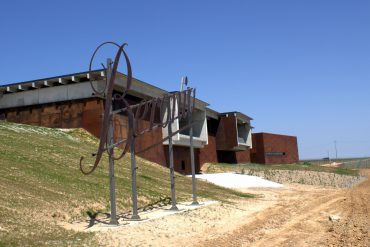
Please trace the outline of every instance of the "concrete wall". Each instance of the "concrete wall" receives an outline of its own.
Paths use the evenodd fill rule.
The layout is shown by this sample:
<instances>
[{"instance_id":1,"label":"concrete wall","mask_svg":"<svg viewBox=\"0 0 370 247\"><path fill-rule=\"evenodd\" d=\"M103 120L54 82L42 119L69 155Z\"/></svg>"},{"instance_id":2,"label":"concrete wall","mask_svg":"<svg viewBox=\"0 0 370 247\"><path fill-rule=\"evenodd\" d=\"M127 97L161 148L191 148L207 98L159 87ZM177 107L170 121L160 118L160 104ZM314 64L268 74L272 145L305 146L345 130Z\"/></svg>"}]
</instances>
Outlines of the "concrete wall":
<instances>
[{"instance_id":1,"label":"concrete wall","mask_svg":"<svg viewBox=\"0 0 370 247\"><path fill-rule=\"evenodd\" d=\"M298 148L297 141L297 137L293 136L280 135L276 134L264 133L256 133L252 135L253 148L251 154L251 160L253 163L270 164L284 164L295 163L299 161Z\"/></svg>"},{"instance_id":2,"label":"concrete wall","mask_svg":"<svg viewBox=\"0 0 370 247\"><path fill-rule=\"evenodd\" d=\"M79 83L71 84L60 86L40 88L36 90L29 90L15 93L5 94L1 97L0 104L0 109L11 108L22 106L40 105L44 104L67 101L84 99L85 98L91 98L94 94L89 82L83 82ZM100 89L104 83L103 81L94 81L93 84L96 88Z\"/></svg>"},{"instance_id":3,"label":"concrete wall","mask_svg":"<svg viewBox=\"0 0 370 247\"><path fill-rule=\"evenodd\" d=\"M194 109L192 116L193 122L195 123L193 127L193 144L195 148L202 148L207 145L208 139L208 135L206 115L206 111L205 106L201 106L203 107L199 109ZM190 145L189 129L187 129L173 136L173 144L175 145L189 147ZM180 120L176 118L171 126L173 132L177 131L188 124L186 119ZM163 136L166 137L168 136L168 128L163 128L162 131ZM175 112L176 117L178 113L177 103L176 105ZM167 119L167 110L162 118ZM168 146L168 141L165 141L164 144Z\"/></svg>"}]
</instances>

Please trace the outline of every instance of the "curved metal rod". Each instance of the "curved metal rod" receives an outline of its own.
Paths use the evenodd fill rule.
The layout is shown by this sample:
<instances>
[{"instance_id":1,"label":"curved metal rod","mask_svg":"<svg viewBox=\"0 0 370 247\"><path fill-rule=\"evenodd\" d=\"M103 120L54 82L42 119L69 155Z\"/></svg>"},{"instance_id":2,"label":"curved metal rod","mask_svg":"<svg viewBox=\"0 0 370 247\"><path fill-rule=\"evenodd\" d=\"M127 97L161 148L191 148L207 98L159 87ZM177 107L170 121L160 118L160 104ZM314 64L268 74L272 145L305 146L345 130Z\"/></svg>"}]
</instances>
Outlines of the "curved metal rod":
<instances>
[{"instance_id":1,"label":"curved metal rod","mask_svg":"<svg viewBox=\"0 0 370 247\"><path fill-rule=\"evenodd\" d=\"M86 171L83 168L82 162L84 158L82 156L80 159L80 169L83 174L87 175L92 173L97 167L100 161L106 145L107 141L108 128L111 117L110 113L112 104L112 96L115 78L116 77L117 69L122 52L123 53L126 61L127 71L127 86L125 91L123 95L127 93L131 86L132 73L129 59L123 47L128 44L124 43L124 44L120 46L115 58L112 70L112 73L106 89L106 94L104 114L103 122L100 134L100 140L98 149L93 167L90 170ZM98 47L95 51L93 57L94 57L97 51L101 47L106 44L116 44L113 42L105 42ZM133 117L132 108L128 107L128 114L131 114ZM128 106L127 101L123 102ZM127 151L127 147L125 147L124 151ZM89 69L91 69L91 61ZM127 138L131 138L130 134ZM94 89L92 85L93 91Z\"/></svg>"},{"instance_id":2,"label":"curved metal rod","mask_svg":"<svg viewBox=\"0 0 370 247\"><path fill-rule=\"evenodd\" d=\"M195 89L189 88L183 91L165 95L162 97L156 98L146 101L142 101L138 104L131 106L125 98L131 88L132 80L132 70L130 60L124 48L127 44L125 43L120 46L117 43L108 41L103 43L96 48L91 58L89 66L89 72L92 72L91 68L97 52L105 45L115 45L118 49L113 64L109 80L107 75L106 83L103 91L99 91L94 87L91 76L89 81L92 89L96 94L105 97L104 115L102 125L100 132L100 140L97 152L92 156L95 156L95 161L92 167L86 171L83 166L84 157L80 157L80 168L81 172L87 175L92 173L98 166L105 151L114 160L119 160L126 154L135 138L160 127L164 128L173 123L173 120L186 118L193 111L195 104ZM114 119L114 114L125 112L128 116L129 120L129 125L127 129L127 138L119 141L111 145L111 140L108 140L108 132L109 126ZM127 72L126 85L122 93L113 95L114 83L116 79L118 66L122 55L125 59ZM149 127L139 130L138 121L148 118L149 118ZM112 104L113 100L122 102L124 107L120 109L112 111ZM144 152L164 141L169 140L170 135L160 141L141 150L138 153ZM122 145L124 145L122 152L118 156L114 156L113 149ZM171 136L177 134L191 126L191 124L181 128L177 131L173 132ZM155 118L159 108L159 121ZM119 132L122 133L122 128ZM137 111L134 113L133 109Z\"/></svg>"},{"instance_id":3,"label":"curved metal rod","mask_svg":"<svg viewBox=\"0 0 370 247\"><path fill-rule=\"evenodd\" d=\"M92 72L92 66L95 56L97 53L103 46L108 45L113 45L119 48L120 47L117 43L110 41L106 41L108 42L104 42L97 47L94 51L92 56L90 60L89 67L89 71L90 75L93 73ZM102 97L103 97L106 90L107 85L107 81L106 83L103 90L101 92L96 89L93 85L91 78L91 76L90 76L89 81L90 85L92 89L95 93L96 94Z\"/></svg>"}]
</instances>

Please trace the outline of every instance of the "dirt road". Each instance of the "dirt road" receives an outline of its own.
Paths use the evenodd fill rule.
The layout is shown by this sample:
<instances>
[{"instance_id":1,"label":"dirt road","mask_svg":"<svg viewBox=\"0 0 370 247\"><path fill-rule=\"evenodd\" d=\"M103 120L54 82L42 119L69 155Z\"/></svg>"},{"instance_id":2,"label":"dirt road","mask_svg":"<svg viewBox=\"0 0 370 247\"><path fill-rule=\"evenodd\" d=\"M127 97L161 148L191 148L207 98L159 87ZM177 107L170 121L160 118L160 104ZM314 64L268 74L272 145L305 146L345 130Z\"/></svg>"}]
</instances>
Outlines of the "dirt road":
<instances>
[{"instance_id":1,"label":"dirt road","mask_svg":"<svg viewBox=\"0 0 370 247\"><path fill-rule=\"evenodd\" d=\"M370 180L368 180L350 190L345 193L346 200L342 201L337 207L343 211L345 216L342 222L335 223L328 229L332 233L327 242L334 246L370 246ZM362 174L370 178L370 168L362 171Z\"/></svg>"},{"instance_id":2,"label":"dirt road","mask_svg":"<svg viewBox=\"0 0 370 247\"><path fill-rule=\"evenodd\" d=\"M220 203L197 209L193 211L185 212L163 218L141 223L133 226L116 228L97 234L96 238L101 245L108 246L225 246L325 246L363 246L370 247L370 180L367 180L351 189L340 189L307 185L291 184L279 189L250 189L245 192L263 195L254 199L241 200L232 205ZM340 217L335 221L329 220L330 215ZM363 175L370 176L370 170L363 170Z\"/></svg>"},{"instance_id":3,"label":"dirt road","mask_svg":"<svg viewBox=\"0 0 370 247\"><path fill-rule=\"evenodd\" d=\"M198 246L363 246L370 247L370 179L366 181L351 189L332 190L328 189L300 189L298 188L278 193L278 202L277 204L254 215L251 220L247 222L242 226L233 231L213 239L201 242ZM338 221L331 221L328 216L340 216ZM362 170L363 175L370 176L370 170Z\"/></svg>"}]
</instances>

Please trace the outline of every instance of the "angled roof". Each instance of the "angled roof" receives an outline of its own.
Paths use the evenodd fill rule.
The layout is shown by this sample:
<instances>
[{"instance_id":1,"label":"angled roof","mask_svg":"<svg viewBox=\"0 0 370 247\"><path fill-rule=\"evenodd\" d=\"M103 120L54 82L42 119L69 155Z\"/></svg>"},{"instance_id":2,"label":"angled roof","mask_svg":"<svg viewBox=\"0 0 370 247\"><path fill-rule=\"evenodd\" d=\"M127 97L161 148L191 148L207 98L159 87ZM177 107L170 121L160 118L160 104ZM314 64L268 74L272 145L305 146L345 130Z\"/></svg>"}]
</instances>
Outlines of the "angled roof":
<instances>
[{"instance_id":1,"label":"angled roof","mask_svg":"<svg viewBox=\"0 0 370 247\"><path fill-rule=\"evenodd\" d=\"M249 121L254 119L252 118L247 115L246 115L243 113L237 111L233 111L231 112L226 112L220 113L220 116L233 115L234 115L239 118L242 119Z\"/></svg>"},{"instance_id":2,"label":"angled roof","mask_svg":"<svg viewBox=\"0 0 370 247\"><path fill-rule=\"evenodd\" d=\"M48 80L55 80L59 78L63 78L75 76L80 76L89 74L90 71L84 71L85 72L80 72L76 73L63 75L59 76L50 77L46 78L38 79L27 81L10 83L8 84L0 85L0 88L4 87L20 85L30 84L36 82ZM95 74L106 71L103 69L99 69L95 70L92 70L91 72Z\"/></svg>"},{"instance_id":3,"label":"angled roof","mask_svg":"<svg viewBox=\"0 0 370 247\"><path fill-rule=\"evenodd\" d=\"M91 78L94 81L99 81L104 84L105 74L105 69L98 69L100 70L95 70L63 75L27 81L11 83L10 84L0 85L0 99L4 96L3 102L0 101L0 108L5 108L30 105L47 103L60 101L82 98L94 97L94 93L86 87ZM146 82L133 78L131 87L130 94L146 99L148 99L162 96L169 93L169 92ZM30 95L31 91L37 89L42 89L49 94L50 94L53 87L56 87L57 91L64 95L65 93L69 97L57 97L55 94L55 99L50 95L47 100L42 100L38 99L34 96L32 100L28 100L30 97L25 100L22 99L26 97L26 92L29 92L27 96ZM115 89L121 91L127 86L125 78L128 76L118 71L115 83ZM209 104L201 100L197 99L196 104L197 107L203 108L209 105ZM14 97L8 94L15 94ZM74 93L73 97L69 96ZM77 86L79 90L75 90ZM81 89L85 86L85 90ZM64 85L68 88L62 87Z\"/></svg>"}]
</instances>

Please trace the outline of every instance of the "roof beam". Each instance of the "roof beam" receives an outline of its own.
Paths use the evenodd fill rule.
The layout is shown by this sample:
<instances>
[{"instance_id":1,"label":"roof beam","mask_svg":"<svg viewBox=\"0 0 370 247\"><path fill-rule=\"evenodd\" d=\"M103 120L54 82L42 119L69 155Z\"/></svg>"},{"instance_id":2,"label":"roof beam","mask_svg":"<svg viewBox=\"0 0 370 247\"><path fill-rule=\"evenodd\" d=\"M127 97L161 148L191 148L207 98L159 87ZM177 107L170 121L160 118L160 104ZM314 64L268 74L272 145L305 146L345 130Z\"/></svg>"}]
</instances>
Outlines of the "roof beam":
<instances>
[{"instance_id":1,"label":"roof beam","mask_svg":"<svg viewBox=\"0 0 370 247\"><path fill-rule=\"evenodd\" d=\"M23 85L18 85L17 88L19 91L25 91L27 88Z\"/></svg>"},{"instance_id":2,"label":"roof beam","mask_svg":"<svg viewBox=\"0 0 370 247\"><path fill-rule=\"evenodd\" d=\"M47 80L44 80L43 85L43 86L48 87L54 86L51 84L53 83Z\"/></svg>"},{"instance_id":3,"label":"roof beam","mask_svg":"<svg viewBox=\"0 0 370 247\"><path fill-rule=\"evenodd\" d=\"M68 83L68 81L66 79L62 78L58 78L58 83L64 85Z\"/></svg>"},{"instance_id":4,"label":"roof beam","mask_svg":"<svg viewBox=\"0 0 370 247\"><path fill-rule=\"evenodd\" d=\"M31 85L31 88L36 89L40 88L40 85L35 82L34 81Z\"/></svg>"},{"instance_id":5,"label":"roof beam","mask_svg":"<svg viewBox=\"0 0 370 247\"><path fill-rule=\"evenodd\" d=\"M17 91L15 90L14 87L7 86L6 88L6 92L9 93L13 93Z\"/></svg>"},{"instance_id":6,"label":"roof beam","mask_svg":"<svg viewBox=\"0 0 370 247\"><path fill-rule=\"evenodd\" d=\"M76 77L77 76L72 76L71 78L72 82L80 82L80 78Z\"/></svg>"},{"instance_id":7,"label":"roof beam","mask_svg":"<svg viewBox=\"0 0 370 247\"><path fill-rule=\"evenodd\" d=\"M86 75L89 80L98 80L105 77L105 73L106 72L102 71L99 73L95 72L91 73L87 73L87 75Z\"/></svg>"}]
</instances>

